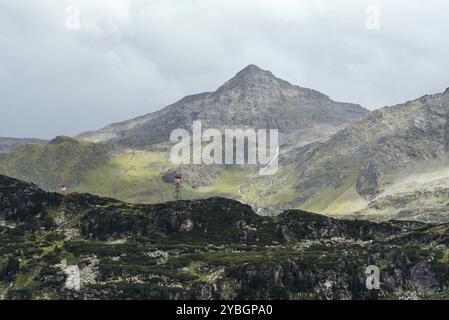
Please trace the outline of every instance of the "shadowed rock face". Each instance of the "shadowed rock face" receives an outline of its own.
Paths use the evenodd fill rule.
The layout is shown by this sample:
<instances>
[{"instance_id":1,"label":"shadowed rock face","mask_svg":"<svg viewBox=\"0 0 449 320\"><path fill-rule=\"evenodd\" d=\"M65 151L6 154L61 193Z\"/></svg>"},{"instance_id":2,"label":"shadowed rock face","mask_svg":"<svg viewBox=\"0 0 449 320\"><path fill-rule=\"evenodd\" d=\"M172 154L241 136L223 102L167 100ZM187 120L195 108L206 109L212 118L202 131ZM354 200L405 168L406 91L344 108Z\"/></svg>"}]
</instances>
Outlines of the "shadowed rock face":
<instances>
[{"instance_id":1,"label":"shadowed rock face","mask_svg":"<svg viewBox=\"0 0 449 320\"><path fill-rule=\"evenodd\" d=\"M357 192L361 195L368 198L373 198L379 193L380 185L379 178L380 180L380 173L372 162L368 162L360 177L358 179L356 185Z\"/></svg>"},{"instance_id":2,"label":"shadowed rock face","mask_svg":"<svg viewBox=\"0 0 449 320\"><path fill-rule=\"evenodd\" d=\"M72 194L64 197L39 190L36 186L0 175L0 298L19 299L306 299L445 298L449 291L449 263L447 259L449 240L449 224L435 225L412 222L377 222L340 220L298 210L287 211L276 217L260 217L248 206L232 200L216 198L151 205L128 204L116 200L84 194ZM381 273L381 289L369 291L365 286L365 268L369 265L379 266Z\"/></svg>"},{"instance_id":3,"label":"shadowed rock face","mask_svg":"<svg viewBox=\"0 0 449 320\"><path fill-rule=\"evenodd\" d=\"M59 205L61 198L60 194L48 193L40 189L35 185L26 183L4 176L0 175L0 218L8 220L17 221L30 220L43 212L46 208Z\"/></svg>"},{"instance_id":4,"label":"shadowed rock face","mask_svg":"<svg viewBox=\"0 0 449 320\"><path fill-rule=\"evenodd\" d=\"M139 148L161 142L169 141L170 134L174 129L181 128L190 129L193 121L201 120L205 128L240 128L251 127L256 129L267 128L279 129L282 133L291 135L297 132L296 140L300 141L329 135L366 115L369 112L358 105L334 102L325 95L317 91L292 85L288 82L275 77L271 72L263 70L254 65L250 65L241 71L234 77L214 92L205 93L189 96L157 112L135 119L121 123L111 125L98 131L81 134L79 138L95 142L102 141L115 142L126 146Z\"/></svg>"}]
</instances>

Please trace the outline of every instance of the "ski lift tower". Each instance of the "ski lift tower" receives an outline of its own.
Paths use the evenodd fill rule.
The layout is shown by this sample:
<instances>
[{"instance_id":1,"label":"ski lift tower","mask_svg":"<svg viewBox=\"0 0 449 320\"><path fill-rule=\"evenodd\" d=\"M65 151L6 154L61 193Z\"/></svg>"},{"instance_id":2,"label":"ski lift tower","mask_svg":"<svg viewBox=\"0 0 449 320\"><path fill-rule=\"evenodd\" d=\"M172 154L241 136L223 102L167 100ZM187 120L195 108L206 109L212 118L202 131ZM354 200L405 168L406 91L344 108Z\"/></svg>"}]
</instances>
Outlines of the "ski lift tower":
<instances>
[{"instance_id":1,"label":"ski lift tower","mask_svg":"<svg viewBox=\"0 0 449 320\"><path fill-rule=\"evenodd\" d=\"M176 201L181 199L182 179L182 175L178 174L175 177L175 187L174 200Z\"/></svg>"}]
</instances>

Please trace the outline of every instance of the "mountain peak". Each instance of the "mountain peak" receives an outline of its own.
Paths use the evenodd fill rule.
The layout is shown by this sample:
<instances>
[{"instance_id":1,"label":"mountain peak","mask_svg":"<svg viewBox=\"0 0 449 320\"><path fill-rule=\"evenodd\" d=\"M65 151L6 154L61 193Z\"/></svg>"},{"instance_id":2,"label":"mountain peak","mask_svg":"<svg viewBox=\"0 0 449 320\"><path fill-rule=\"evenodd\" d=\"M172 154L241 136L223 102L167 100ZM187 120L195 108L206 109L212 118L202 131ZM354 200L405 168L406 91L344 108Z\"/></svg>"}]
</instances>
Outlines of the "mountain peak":
<instances>
[{"instance_id":1,"label":"mountain peak","mask_svg":"<svg viewBox=\"0 0 449 320\"><path fill-rule=\"evenodd\" d=\"M220 92L242 88L255 87L273 88L274 87L285 86L292 85L287 82L274 76L270 71L264 70L253 64L251 64L246 67L237 73L233 78L228 81L217 90L217 92Z\"/></svg>"},{"instance_id":2,"label":"mountain peak","mask_svg":"<svg viewBox=\"0 0 449 320\"><path fill-rule=\"evenodd\" d=\"M315 90L294 85L273 75L270 71L264 70L254 64L250 64L241 70L215 91L188 96L169 106L155 113L107 127L100 130L83 134L78 137L85 140L97 142L112 142L130 147L140 148L167 141L172 131L177 128L190 126L193 120L202 120L208 126L218 128L249 127L258 128L282 128L283 132L300 132L303 137L296 139L301 143L327 136L344 126L357 120L369 112L357 105L335 102L325 95ZM315 131L318 125L326 125L326 133ZM303 130L310 131L310 135L302 134Z\"/></svg>"},{"instance_id":3,"label":"mountain peak","mask_svg":"<svg viewBox=\"0 0 449 320\"><path fill-rule=\"evenodd\" d=\"M264 70L257 66L258 65L251 64L246 67L237 73L236 75L233 79L245 77L248 79L253 79L259 77L267 77L276 79L276 78L270 71Z\"/></svg>"},{"instance_id":4,"label":"mountain peak","mask_svg":"<svg viewBox=\"0 0 449 320\"><path fill-rule=\"evenodd\" d=\"M261 69L261 68L254 64L249 64L249 65L242 69L238 74L245 74L261 72L263 73L266 70Z\"/></svg>"}]
</instances>

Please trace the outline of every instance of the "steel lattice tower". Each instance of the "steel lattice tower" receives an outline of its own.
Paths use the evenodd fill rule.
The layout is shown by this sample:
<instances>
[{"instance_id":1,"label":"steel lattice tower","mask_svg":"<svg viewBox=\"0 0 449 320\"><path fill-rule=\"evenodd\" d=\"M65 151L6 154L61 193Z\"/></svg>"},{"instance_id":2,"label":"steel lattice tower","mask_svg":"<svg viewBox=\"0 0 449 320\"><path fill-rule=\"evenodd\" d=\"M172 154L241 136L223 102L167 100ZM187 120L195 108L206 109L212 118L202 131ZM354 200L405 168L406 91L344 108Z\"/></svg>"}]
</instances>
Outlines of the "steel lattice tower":
<instances>
[{"instance_id":1,"label":"steel lattice tower","mask_svg":"<svg viewBox=\"0 0 449 320\"><path fill-rule=\"evenodd\" d=\"M181 181L182 183L182 176L180 175L176 175L175 180L175 187L174 200L180 200L181 198L181 194L182 186Z\"/></svg>"}]
</instances>

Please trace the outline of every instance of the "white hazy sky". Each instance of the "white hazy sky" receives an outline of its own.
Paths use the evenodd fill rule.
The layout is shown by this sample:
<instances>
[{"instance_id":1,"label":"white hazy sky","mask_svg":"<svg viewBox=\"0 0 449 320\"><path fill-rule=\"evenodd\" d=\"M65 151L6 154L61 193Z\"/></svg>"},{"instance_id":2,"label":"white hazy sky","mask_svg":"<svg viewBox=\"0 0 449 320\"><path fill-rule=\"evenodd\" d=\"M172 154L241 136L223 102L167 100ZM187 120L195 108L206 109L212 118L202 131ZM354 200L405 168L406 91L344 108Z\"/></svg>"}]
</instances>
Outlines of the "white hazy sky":
<instances>
[{"instance_id":1,"label":"white hazy sky","mask_svg":"<svg viewBox=\"0 0 449 320\"><path fill-rule=\"evenodd\" d=\"M146 0L0 0L0 136L51 138L59 134L73 135L89 129L96 129L108 123L124 120L160 109L188 94L214 90L246 65L255 64L294 84L316 89L339 101L359 103L370 109L411 100L425 94L444 91L449 85L449 1L443 0L328 0L271 0ZM72 30L65 27L71 14L66 9L72 6L78 7L80 15L80 30ZM380 29L370 29L365 26L373 11L373 5L380 9Z\"/></svg>"}]
</instances>

